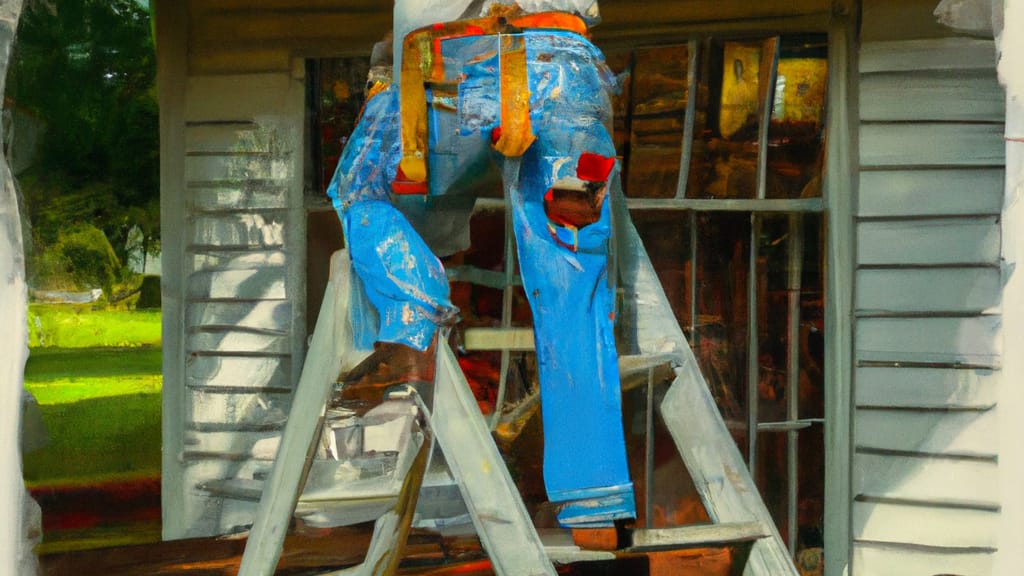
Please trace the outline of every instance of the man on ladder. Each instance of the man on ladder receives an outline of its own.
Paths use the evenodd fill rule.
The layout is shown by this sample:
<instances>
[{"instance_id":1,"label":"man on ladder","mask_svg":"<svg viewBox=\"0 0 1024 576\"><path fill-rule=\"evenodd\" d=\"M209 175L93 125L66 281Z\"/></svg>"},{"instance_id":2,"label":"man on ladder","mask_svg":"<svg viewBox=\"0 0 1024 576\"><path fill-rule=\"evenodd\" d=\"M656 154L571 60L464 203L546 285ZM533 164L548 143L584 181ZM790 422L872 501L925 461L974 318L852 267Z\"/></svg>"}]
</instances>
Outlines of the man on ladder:
<instances>
[{"instance_id":1,"label":"man on ladder","mask_svg":"<svg viewBox=\"0 0 1024 576\"><path fill-rule=\"evenodd\" d=\"M614 295L608 267L611 224L609 185L619 176L610 132L611 112L608 90L613 80L598 49L587 40L587 28L598 21L597 0L395 0L395 62L402 66L392 85L372 96L342 155L328 192L340 217L354 269L378 319L377 326L362 325L363 342L373 341L375 352L346 376L341 402L372 401L388 384L424 378L432 372L432 348L440 329L456 317L442 263L400 210L396 195L456 193L492 159L501 167L525 290L533 312L544 430L544 479L549 500L559 506L558 521L566 528L606 527L635 518L633 486L629 476L622 424L618 365L613 333Z\"/></svg>"}]
</instances>

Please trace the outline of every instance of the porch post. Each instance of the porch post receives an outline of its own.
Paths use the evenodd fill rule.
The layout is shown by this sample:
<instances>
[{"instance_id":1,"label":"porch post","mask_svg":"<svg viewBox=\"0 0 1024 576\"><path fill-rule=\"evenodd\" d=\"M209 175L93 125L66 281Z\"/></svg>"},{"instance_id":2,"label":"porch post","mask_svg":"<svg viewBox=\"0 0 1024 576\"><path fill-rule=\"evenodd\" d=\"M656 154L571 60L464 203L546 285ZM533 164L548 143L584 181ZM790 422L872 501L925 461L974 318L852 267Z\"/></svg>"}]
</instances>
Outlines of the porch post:
<instances>
[{"instance_id":1,"label":"porch post","mask_svg":"<svg viewBox=\"0 0 1024 576\"><path fill-rule=\"evenodd\" d=\"M999 65L1000 82L1006 87L1006 176L1002 223L1003 291L1003 367L998 400L999 422L999 472L1001 512L998 546L994 574L1001 575L1019 574L1024 561L1024 492L1021 488L1024 477L1024 447L1019 443L1024 434L1024 336L1024 29L1024 0L1005 0L1004 13L1005 28L996 31L997 48L1003 53Z\"/></svg>"},{"instance_id":2,"label":"porch post","mask_svg":"<svg viewBox=\"0 0 1024 576\"><path fill-rule=\"evenodd\" d=\"M4 464L0 469L0 510L4 510L4 517L0 522L0 574L31 574L37 571L36 562L26 536L23 515L27 500L23 480L19 442L20 416L25 362L27 358L27 298L20 214L14 180L2 151L0 149L0 303L0 326L4 326L4 335L0 341L0 459ZM2 0L0 4L0 94L4 93L4 81L22 7L22 0Z\"/></svg>"}]
</instances>

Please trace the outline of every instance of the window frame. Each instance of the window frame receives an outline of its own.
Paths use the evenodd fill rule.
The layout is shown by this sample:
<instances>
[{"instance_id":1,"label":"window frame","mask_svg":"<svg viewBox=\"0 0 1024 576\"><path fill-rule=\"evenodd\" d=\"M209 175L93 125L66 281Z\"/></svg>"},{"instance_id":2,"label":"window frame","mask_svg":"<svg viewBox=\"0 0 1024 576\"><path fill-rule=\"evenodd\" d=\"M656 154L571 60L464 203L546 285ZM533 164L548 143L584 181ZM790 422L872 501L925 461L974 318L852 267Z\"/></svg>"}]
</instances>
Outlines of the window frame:
<instances>
[{"instance_id":1,"label":"window frame","mask_svg":"<svg viewBox=\"0 0 1024 576\"><path fill-rule=\"evenodd\" d=\"M840 574L850 563L852 460L853 431L852 426L852 337L853 267L855 248L852 199L856 189L856 131L851 128L851 115L856 109L856 101L850 102L856 64L853 40L856 28L854 20L845 12L832 16L823 27L818 19L796 19L767 33L755 25L701 29L689 34L681 32L675 41L661 37L652 44L615 43L615 47L641 48L652 45L682 44L678 37L688 37L688 90L696 86L698 48L705 37L737 39L775 34L823 33L827 36L828 82L823 123L826 131L821 198L765 199L766 145L769 107L759 129L758 184L756 199L707 199L685 198L689 164L693 153L695 98L688 97L677 191L674 198L625 198L629 212L648 210L689 212L690 260L696 263L696 219L699 212L743 211L754 215L820 213L826 233L823 259L824 275L825 364L824 369L824 418L761 423L755 428L780 428L792 436L798 428L817 423L824 426L825 467L824 474L824 546L829 552L826 556L826 574ZM748 384L756 391L757 357L752 353L747 371ZM749 264L756 267L756 226L752 220ZM753 471L757 434L749 434L748 465ZM789 553L794 553L796 522L789 522ZM749 350L757 350L757 330L749 329ZM696 320L696 298L690 297L690 323ZM691 274L689 292L696 295L696 274ZM756 297L748 321L756 324ZM756 413L756 403L748 402L748 416ZM794 482L792 471L786 481L792 486Z\"/></svg>"}]
</instances>

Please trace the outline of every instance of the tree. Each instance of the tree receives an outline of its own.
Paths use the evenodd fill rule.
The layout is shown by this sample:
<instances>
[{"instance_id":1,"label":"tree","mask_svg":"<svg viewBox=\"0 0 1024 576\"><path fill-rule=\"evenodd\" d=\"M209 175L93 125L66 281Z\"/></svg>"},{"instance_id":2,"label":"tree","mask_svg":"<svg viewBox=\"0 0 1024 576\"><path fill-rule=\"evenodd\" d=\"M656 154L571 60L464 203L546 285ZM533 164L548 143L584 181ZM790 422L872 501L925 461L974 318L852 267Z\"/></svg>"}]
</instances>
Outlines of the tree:
<instances>
[{"instance_id":1,"label":"tree","mask_svg":"<svg viewBox=\"0 0 1024 576\"><path fill-rule=\"evenodd\" d=\"M70 222L91 222L105 233L121 262L126 262L126 240L133 225L143 232L143 247L152 254L159 250L158 112L155 85L155 54L148 9L135 0L62 0L58 2L37 2L27 5L22 16L10 74L8 94L19 107L35 115L46 127L35 164L20 177L37 251L53 245Z\"/></svg>"}]
</instances>

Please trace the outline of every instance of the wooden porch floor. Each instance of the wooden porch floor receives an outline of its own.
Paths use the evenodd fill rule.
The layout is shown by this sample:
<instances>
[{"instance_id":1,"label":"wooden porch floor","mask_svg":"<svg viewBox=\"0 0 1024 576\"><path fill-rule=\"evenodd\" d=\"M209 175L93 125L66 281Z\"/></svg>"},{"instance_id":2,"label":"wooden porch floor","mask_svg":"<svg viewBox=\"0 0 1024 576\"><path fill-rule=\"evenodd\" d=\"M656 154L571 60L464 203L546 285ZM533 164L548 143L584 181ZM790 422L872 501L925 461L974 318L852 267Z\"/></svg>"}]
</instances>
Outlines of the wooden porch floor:
<instances>
[{"instance_id":1,"label":"wooden porch floor","mask_svg":"<svg viewBox=\"0 0 1024 576\"><path fill-rule=\"evenodd\" d=\"M142 575L165 576L232 576L237 573L246 542L244 537L223 537L169 541L146 544L51 554L40 557L41 574L48 576L129 576ZM609 560L582 562L558 566L557 573L572 576L699 576L732 575L732 549L724 547L650 552L615 551ZM293 576L318 574L354 565L361 562L370 542L372 523L367 525L323 530L303 529L289 534L275 574ZM443 537L433 532L415 531L410 535L399 574L434 576L482 576L495 574L476 537Z\"/></svg>"}]
</instances>

